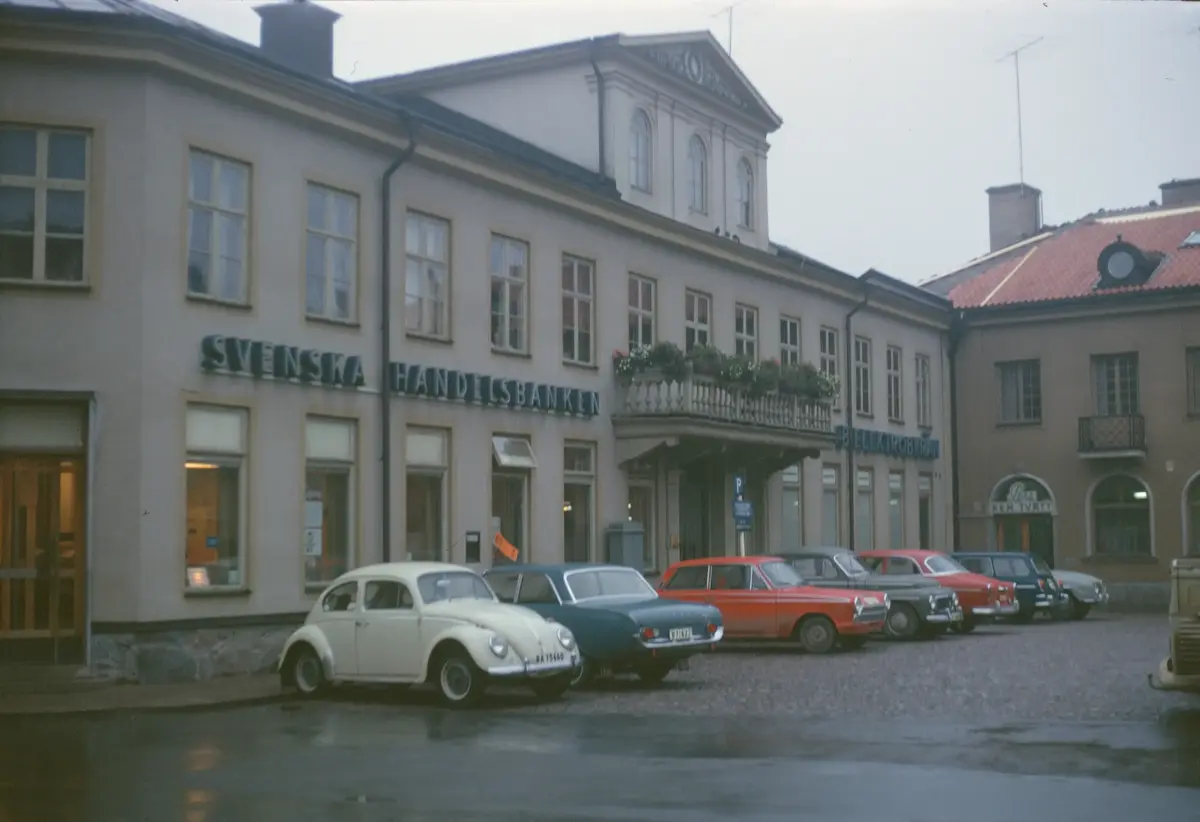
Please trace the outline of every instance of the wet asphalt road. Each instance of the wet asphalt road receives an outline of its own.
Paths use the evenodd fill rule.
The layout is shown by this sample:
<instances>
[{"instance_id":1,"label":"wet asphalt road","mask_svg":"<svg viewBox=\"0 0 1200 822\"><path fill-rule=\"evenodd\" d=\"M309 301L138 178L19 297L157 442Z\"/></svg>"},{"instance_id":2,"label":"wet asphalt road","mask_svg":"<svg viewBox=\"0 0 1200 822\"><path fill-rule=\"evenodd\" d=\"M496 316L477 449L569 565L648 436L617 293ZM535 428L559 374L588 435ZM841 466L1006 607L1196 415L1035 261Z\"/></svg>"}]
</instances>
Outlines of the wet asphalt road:
<instances>
[{"instance_id":1,"label":"wet asphalt road","mask_svg":"<svg viewBox=\"0 0 1200 822\"><path fill-rule=\"evenodd\" d=\"M866 653L810 658L779 650L719 654L701 661L660 691L614 682L550 706L537 706L522 692L498 693L485 710L462 713L441 710L423 692L357 691L312 704L295 702L197 713L19 720L0 723L0 822L265 822L272 820L339 822L589 822L595 820L926 822L1009 822L1030 817L1059 821L1196 820L1200 807L1200 699L1155 693L1145 686L1142 656L1158 659L1152 647L1125 658L1114 652L1156 637L1163 621L1108 619L1097 623L1009 629L927 644L870 647ZM1013 669L1014 652L1030 664ZM1124 705L1105 700L1113 689ZM958 672L971 663L984 673Z\"/></svg>"}]
</instances>

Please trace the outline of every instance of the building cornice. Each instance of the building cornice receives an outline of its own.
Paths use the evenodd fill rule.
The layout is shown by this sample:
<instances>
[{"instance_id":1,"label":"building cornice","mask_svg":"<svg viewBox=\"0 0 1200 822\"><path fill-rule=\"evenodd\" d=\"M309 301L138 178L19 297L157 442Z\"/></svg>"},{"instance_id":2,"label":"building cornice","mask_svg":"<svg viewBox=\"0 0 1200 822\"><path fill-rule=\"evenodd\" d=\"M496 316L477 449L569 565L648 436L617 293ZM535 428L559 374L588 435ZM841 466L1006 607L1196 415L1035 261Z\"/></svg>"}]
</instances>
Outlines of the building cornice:
<instances>
[{"instance_id":1,"label":"building cornice","mask_svg":"<svg viewBox=\"0 0 1200 822\"><path fill-rule=\"evenodd\" d=\"M1008 304L978 308L959 309L955 311L956 321L968 329L994 328L1010 325L1039 324L1100 319L1122 319L1132 315L1200 310L1200 286L1184 286L1138 292L1099 293L1090 297Z\"/></svg>"}]
</instances>

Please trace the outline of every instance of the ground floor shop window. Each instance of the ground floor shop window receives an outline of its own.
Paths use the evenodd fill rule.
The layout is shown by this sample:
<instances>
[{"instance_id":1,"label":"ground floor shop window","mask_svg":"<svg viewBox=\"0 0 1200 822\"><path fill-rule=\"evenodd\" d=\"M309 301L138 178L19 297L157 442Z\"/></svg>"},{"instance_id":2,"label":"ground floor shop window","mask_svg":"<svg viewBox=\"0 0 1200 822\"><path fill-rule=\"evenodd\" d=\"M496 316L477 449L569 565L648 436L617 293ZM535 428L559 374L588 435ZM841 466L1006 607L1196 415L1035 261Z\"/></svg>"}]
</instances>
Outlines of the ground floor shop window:
<instances>
[{"instance_id":1,"label":"ground floor shop window","mask_svg":"<svg viewBox=\"0 0 1200 822\"><path fill-rule=\"evenodd\" d=\"M445 492L449 461L449 431L439 429L409 427L406 433L406 535L405 550L407 559L415 561L442 561L445 554Z\"/></svg>"},{"instance_id":2,"label":"ground floor shop window","mask_svg":"<svg viewBox=\"0 0 1200 822\"><path fill-rule=\"evenodd\" d=\"M874 500L873 471L869 469L859 469L856 478L855 513L855 542L854 549L858 551L874 550Z\"/></svg>"},{"instance_id":3,"label":"ground floor shop window","mask_svg":"<svg viewBox=\"0 0 1200 822\"><path fill-rule=\"evenodd\" d=\"M648 571L659 571L659 566L655 538L655 488L652 480L638 479L631 479L628 486L627 519L642 526L644 533L644 547L643 568Z\"/></svg>"},{"instance_id":4,"label":"ground floor shop window","mask_svg":"<svg viewBox=\"0 0 1200 822\"><path fill-rule=\"evenodd\" d=\"M920 550L932 550L932 476L928 474L921 474L918 479L918 509Z\"/></svg>"},{"instance_id":5,"label":"ground floor shop window","mask_svg":"<svg viewBox=\"0 0 1200 822\"><path fill-rule=\"evenodd\" d=\"M780 533L781 537L781 550L794 550L804 545L803 532L803 500L802 465L798 464L789 467L782 472L781 509Z\"/></svg>"},{"instance_id":6,"label":"ground floor shop window","mask_svg":"<svg viewBox=\"0 0 1200 822\"><path fill-rule=\"evenodd\" d=\"M247 448L247 409L202 405L192 405L187 409L186 424L186 584L189 589L245 586L244 569L246 494L244 471Z\"/></svg>"},{"instance_id":7,"label":"ground floor shop window","mask_svg":"<svg viewBox=\"0 0 1200 822\"><path fill-rule=\"evenodd\" d=\"M564 560L568 562L588 562L593 560L592 551L594 527L594 446L582 443L568 443L564 448L563 534Z\"/></svg>"},{"instance_id":8,"label":"ground floor shop window","mask_svg":"<svg viewBox=\"0 0 1200 822\"><path fill-rule=\"evenodd\" d=\"M889 495L889 506L888 510L889 524L889 549L896 550L905 548L904 523L904 491L905 477L903 472L890 472L888 477Z\"/></svg>"},{"instance_id":9,"label":"ground floor shop window","mask_svg":"<svg viewBox=\"0 0 1200 822\"><path fill-rule=\"evenodd\" d=\"M530 441L524 437L494 436L492 440L493 448L493 469L491 479L492 514L491 523L491 541L494 549L493 564L532 561L528 519L530 474L537 466Z\"/></svg>"},{"instance_id":10,"label":"ground floor shop window","mask_svg":"<svg viewBox=\"0 0 1200 822\"><path fill-rule=\"evenodd\" d=\"M1093 522L1094 554L1106 556L1152 556L1151 521L1151 509L1148 489L1141 480L1127 475L1115 475L1103 479L1093 490L1091 502Z\"/></svg>"},{"instance_id":11,"label":"ground floor shop window","mask_svg":"<svg viewBox=\"0 0 1200 822\"><path fill-rule=\"evenodd\" d=\"M355 471L357 450L355 421L327 418L309 417L306 423L306 478L304 504L304 558L306 587L320 587L346 572L352 566L355 553Z\"/></svg>"},{"instance_id":12,"label":"ground floor shop window","mask_svg":"<svg viewBox=\"0 0 1200 822\"><path fill-rule=\"evenodd\" d=\"M821 527L822 545L832 547L841 545L840 526L840 469L835 466L825 466L822 470L822 494Z\"/></svg>"}]
</instances>

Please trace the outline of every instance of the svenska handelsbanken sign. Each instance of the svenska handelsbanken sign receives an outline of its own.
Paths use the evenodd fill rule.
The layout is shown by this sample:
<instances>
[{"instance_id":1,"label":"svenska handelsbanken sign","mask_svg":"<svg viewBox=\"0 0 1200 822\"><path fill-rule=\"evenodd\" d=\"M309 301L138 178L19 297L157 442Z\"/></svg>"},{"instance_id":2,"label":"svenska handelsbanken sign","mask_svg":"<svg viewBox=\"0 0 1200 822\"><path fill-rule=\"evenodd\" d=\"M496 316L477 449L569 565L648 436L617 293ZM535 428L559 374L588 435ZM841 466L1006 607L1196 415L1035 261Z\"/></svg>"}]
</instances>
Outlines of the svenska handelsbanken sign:
<instances>
[{"instance_id":1,"label":"svenska handelsbanken sign","mask_svg":"<svg viewBox=\"0 0 1200 822\"><path fill-rule=\"evenodd\" d=\"M391 362L388 375L388 392L397 396L416 397L501 408L530 410L592 418L600 413L599 392L500 377L461 370L397 362ZM358 390L367 386L361 357L245 338L209 335L201 341L201 367L205 371L327 387Z\"/></svg>"}]
</instances>

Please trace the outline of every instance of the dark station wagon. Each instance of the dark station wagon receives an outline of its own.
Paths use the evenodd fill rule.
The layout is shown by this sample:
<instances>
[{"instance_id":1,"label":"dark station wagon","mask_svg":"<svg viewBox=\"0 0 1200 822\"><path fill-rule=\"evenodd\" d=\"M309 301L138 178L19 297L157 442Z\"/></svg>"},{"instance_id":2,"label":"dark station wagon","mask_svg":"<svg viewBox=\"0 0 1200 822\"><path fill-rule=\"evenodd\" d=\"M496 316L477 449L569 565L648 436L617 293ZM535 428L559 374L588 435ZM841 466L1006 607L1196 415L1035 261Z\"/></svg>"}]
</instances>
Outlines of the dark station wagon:
<instances>
[{"instance_id":1,"label":"dark station wagon","mask_svg":"<svg viewBox=\"0 0 1200 822\"><path fill-rule=\"evenodd\" d=\"M970 571L1001 580L1014 583L1019 612L1011 618L1018 623L1030 623L1038 613L1045 613L1056 619L1063 619L1071 614L1071 602L1067 593L1057 582L1050 568L1039 558L1031 554L1020 552L956 552L950 556Z\"/></svg>"}]
</instances>

